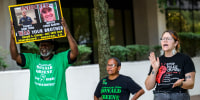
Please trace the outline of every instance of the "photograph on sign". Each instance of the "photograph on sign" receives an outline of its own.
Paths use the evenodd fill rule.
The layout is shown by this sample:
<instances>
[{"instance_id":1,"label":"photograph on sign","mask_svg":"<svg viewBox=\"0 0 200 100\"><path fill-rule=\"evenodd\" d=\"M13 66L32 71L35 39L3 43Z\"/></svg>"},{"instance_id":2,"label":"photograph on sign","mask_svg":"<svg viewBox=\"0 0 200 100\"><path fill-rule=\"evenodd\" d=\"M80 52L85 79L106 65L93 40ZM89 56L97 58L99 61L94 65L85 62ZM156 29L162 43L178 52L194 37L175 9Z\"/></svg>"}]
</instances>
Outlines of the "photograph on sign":
<instances>
[{"instance_id":1,"label":"photograph on sign","mask_svg":"<svg viewBox=\"0 0 200 100\"><path fill-rule=\"evenodd\" d=\"M63 27L61 23L62 16L62 12L60 4L60 1L56 0L57 1L51 1L53 0L49 1L45 1L29 3L25 4L13 5L9 6L9 9L12 22L13 21L15 33L15 39L17 44L43 40L58 38L62 37L66 37Z\"/></svg>"}]
</instances>

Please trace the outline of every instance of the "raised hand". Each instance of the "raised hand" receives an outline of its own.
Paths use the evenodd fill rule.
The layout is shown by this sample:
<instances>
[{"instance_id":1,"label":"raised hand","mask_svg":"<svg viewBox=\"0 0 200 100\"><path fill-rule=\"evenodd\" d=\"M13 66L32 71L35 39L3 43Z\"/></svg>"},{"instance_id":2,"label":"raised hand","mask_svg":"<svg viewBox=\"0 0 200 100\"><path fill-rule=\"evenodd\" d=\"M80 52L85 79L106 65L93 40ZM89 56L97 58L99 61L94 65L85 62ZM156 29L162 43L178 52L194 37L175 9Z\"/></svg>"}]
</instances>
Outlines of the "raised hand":
<instances>
[{"instance_id":1,"label":"raised hand","mask_svg":"<svg viewBox=\"0 0 200 100\"><path fill-rule=\"evenodd\" d=\"M66 34L70 33L69 28L68 30L68 26L64 18L62 18L61 23L66 33Z\"/></svg>"},{"instance_id":2,"label":"raised hand","mask_svg":"<svg viewBox=\"0 0 200 100\"><path fill-rule=\"evenodd\" d=\"M10 30L12 38L14 38L14 28L13 21L10 21L10 27L11 29Z\"/></svg>"},{"instance_id":3,"label":"raised hand","mask_svg":"<svg viewBox=\"0 0 200 100\"><path fill-rule=\"evenodd\" d=\"M158 69L160 65L159 58L157 57L155 57L155 53L153 52L151 52L149 58L150 61L153 68L154 69L158 70Z\"/></svg>"}]
</instances>

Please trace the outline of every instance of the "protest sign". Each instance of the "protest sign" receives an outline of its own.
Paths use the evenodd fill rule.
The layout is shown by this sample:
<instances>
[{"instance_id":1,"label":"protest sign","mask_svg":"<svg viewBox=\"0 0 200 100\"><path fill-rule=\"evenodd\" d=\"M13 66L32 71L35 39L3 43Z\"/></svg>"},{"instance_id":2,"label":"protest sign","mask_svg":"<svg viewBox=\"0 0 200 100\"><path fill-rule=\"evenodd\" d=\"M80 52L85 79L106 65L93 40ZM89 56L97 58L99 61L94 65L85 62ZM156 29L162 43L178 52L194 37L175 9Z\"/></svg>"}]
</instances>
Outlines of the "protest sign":
<instances>
[{"instance_id":1,"label":"protest sign","mask_svg":"<svg viewBox=\"0 0 200 100\"><path fill-rule=\"evenodd\" d=\"M36 41L51 39L63 37L66 37L66 33L64 33L64 31L63 27L61 23L62 15L61 5L59 0L50 0L48 1L44 1L29 3L24 4L14 5L9 6L9 10L11 19L13 21L15 33L15 40L17 44L21 43L25 43L29 42Z\"/></svg>"}]
</instances>

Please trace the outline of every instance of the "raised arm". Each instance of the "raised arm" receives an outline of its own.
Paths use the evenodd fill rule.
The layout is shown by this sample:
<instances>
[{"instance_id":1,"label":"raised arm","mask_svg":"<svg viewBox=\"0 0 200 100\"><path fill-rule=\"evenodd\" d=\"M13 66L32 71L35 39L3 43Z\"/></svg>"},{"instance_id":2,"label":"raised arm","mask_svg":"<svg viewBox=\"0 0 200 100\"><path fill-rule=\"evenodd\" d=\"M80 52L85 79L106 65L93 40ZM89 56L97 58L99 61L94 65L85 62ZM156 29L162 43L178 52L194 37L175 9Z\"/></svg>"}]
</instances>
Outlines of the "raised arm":
<instances>
[{"instance_id":1,"label":"raised arm","mask_svg":"<svg viewBox=\"0 0 200 100\"><path fill-rule=\"evenodd\" d=\"M156 77L159 67L160 64L158 56L156 59L155 54L154 52L151 52L149 58L149 59L151 63L151 65L153 68L150 75L148 76L147 77L145 81L145 86L147 90L150 90L154 88L156 83Z\"/></svg>"},{"instance_id":2,"label":"raised arm","mask_svg":"<svg viewBox=\"0 0 200 100\"><path fill-rule=\"evenodd\" d=\"M70 47L71 50L70 55L70 60L73 60L71 61L75 60L79 52L78 51L77 43L76 42L72 36L69 30L65 20L63 17L62 20L61 24L63 25L64 29L64 30L66 33Z\"/></svg>"},{"instance_id":3,"label":"raised arm","mask_svg":"<svg viewBox=\"0 0 200 100\"><path fill-rule=\"evenodd\" d=\"M14 32L14 28L13 23L14 22L10 21L10 26L11 28L10 33L11 31L10 45L10 51L12 59L14 60L19 64L23 63L22 62L22 60L20 54L18 52L15 41Z\"/></svg>"},{"instance_id":4,"label":"raised arm","mask_svg":"<svg viewBox=\"0 0 200 100\"><path fill-rule=\"evenodd\" d=\"M135 93L131 100L137 100L140 96L144 94L146 92L142 89L141 89L136 93Z\"/></svg>"}]
</instances>

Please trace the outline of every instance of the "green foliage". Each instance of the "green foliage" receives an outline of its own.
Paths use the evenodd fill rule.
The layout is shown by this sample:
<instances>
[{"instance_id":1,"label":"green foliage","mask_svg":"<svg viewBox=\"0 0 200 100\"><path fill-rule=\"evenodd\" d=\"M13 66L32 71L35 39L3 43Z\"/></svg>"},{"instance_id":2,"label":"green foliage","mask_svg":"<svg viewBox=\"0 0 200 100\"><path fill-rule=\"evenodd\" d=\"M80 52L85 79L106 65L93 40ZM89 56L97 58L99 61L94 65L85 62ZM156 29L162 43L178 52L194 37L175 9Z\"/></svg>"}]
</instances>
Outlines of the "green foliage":
<instances>
[{"instance_id":1,"label":"green foliage","mask_svg":"<svg viewBox=\"0 0 200 100\"><path fill-rule=\"evenodd\" d=\"M113 57L117 57L122 61L131 61L146 60L148 59L149 53L150 51L154 51L155 52L157 56L159 56L161 48L161 46L157 46L159 45L151 47L147 45L127 45L126 47L118 45L114 46L111 46L110 49L112 58Z\"/></svg>"},{"instance_id":2,"label":"green foliage","mask_svg":"<svg viewBox=\"0 0 200 100\"><path fill-rule=\"evenodd\" d=\"M150 47L146 45L127 45L126 48L128 49L127 56L128 61L141 60L147 59L148 57L147 56L149 53Z\"/></svg>"},{"instance_id":3,"label":"green foliage","mask_svg":"<svg viewBox=\"0 0 200 100\"><path fill-rule=\"evenodd\" d=\"M155 54L157 57L160 56L160 52L162 48L160 45L155 45L157 46L153 46L151 49L153 50L149 50L155 52Z\"/></svg>"},{"instance_id":4,"label":"green foliage","mask_svg":"<svg viewBox=\"0 0 200 100\"><path fill-rule=\"evenodd\" d=\"M2 57L0 57L0 67L3 68L4 71L8 65L6 63Z\"/></svg>"},{"instance_id":5,"label":"green foliage","mask_svg":"<svg viewBox=\"0 0 200 100\"><path fill-rule=\"evenodd\" d=\"M39 53L39 47L33 42L29 42L27 43L23 43L21 47L21 52L28 53Z\"/></svg>"},{"instance_id":6,"label":"green foliage","mask_svg":"<svg viewBox=\"0 0 200 100\"><path fill-rule=\"evenodd\" d=\"M185 16L182 15L185 15L175 11L169 11L167 15L167 29L177 31L175 32L179 32L181 30L186 32L190 31L191 24L188 24L188 20L184 19L186 18L186 14ZM181 27L180 25L181 22ZM185 11L184 13L186 13Z\"/></svg>"},{"instance_id":7,"label":"green foliage","mask_svg":"<svg viewBox=\"0 0 200 100\"><path fill-rule=\"evenodd\" d=\"M167 1L169 1L174 7L176 5L177 1L178 0L169 0L171 1L167 0L157 0L158 6L160 10L161 13L164 13L166 8L169 7L167 5Z\"/></svg>"},{"instance_id":8,"label":"green foliage","mask_svg":"<svg viewBox=\"0 0 200 100\"><path fill-rule=\"evenodd\" d=\"M8 51L4 50L1 46L0 49L0 68L4 70L8 67L8 66L5 61L7 55L9 54Z\"/></svg>"},{"instance_id":9,"label":"green foliage","mask_svg":"<svg viewBox=\"0 0 200 100\"><path fill-rule=\"evenodd\" d=\"M199 35L200 30L199 26L200 28L200 18L199 20L200 12L198 11L193 11L194 13L194 17L193 21L192 20L192 18L190 18L191 22L193 22L195 22L193 23L194 25L195 33L198 33Z\"/></svg>"},{"instance_id":10,"label":"green foliage","mask_svg":"<svg viewBox=\"0 0 200 100\"><path fill-rule=\"evenodd\" d=\"M136 60L136 56L137 52L141 51L140 50L139 45L127 45L126 48L128 49L127 56L128 61L132 61Z\"/></svg>"},{"instance_id":11,"label":"green foliage","mask_svg":"<svg viewBox=\"0 0 200 100\"><path fill-rule=\"evenodd\" d=\"M160 10L161 13L165 13L164 12L167 7L167 3L166 5L167 0L157 0L158 6Z\"/></svg>"},{"instance_id":12,"label":"green foliage","mask_svg":"<svg viewBox=\"0 0 200 100\"><path fill-rule=\"evenodd\" d=\"M29 49L38 49L38 46L33 42L30 42L26 43L21 44Z\"/></svg>"},{"instance_id":13,"label":"green foliage","mask_svg":"<svg viewBox=\"0 0 200 100\"><path fill-rule=\"evenodd\" d=\"M76 61L73 65L79 65L88 64L92 61L90 59L90 55L92 52L91 47L87 47L86 45L78 45L79 54Z\"/></svg>"},{"instance_id":14,"label":"green foliage","mask_svg":"<svg viewBox=\"0 0 200 100\"><path fill-rule=\"evenodd\" d=\"M59 47L56 51L55 53L57 54L58 53L63 52L69 49L63 47Z\"/></svg>"},{"instance_id":15,"label":"green foliage","mask_svg":"<svg viewBox=\"0 0 200 100\"><path fill-rule=\"evenodd\" d=\"M116 57L120 59L122 61L126 61L126 54L128 51L128 49L124 47L119 45L114 45L116 46L110 46L110 52L112 57Z\"/></svg>"},{"instance_id":16,"label":"green foliage","mask_svg":"<svg viewBox=\"0 0 200 100\"><path fill-rule=\"evenodd\" d=\"M182 52L192 57L193 57L197 55L198 54L196 53L200 51L200 34L196 34L191 32L185 33L187 32L183 32L178 34L180 39L181 51Z\"/></svg>"}]
</instances>

